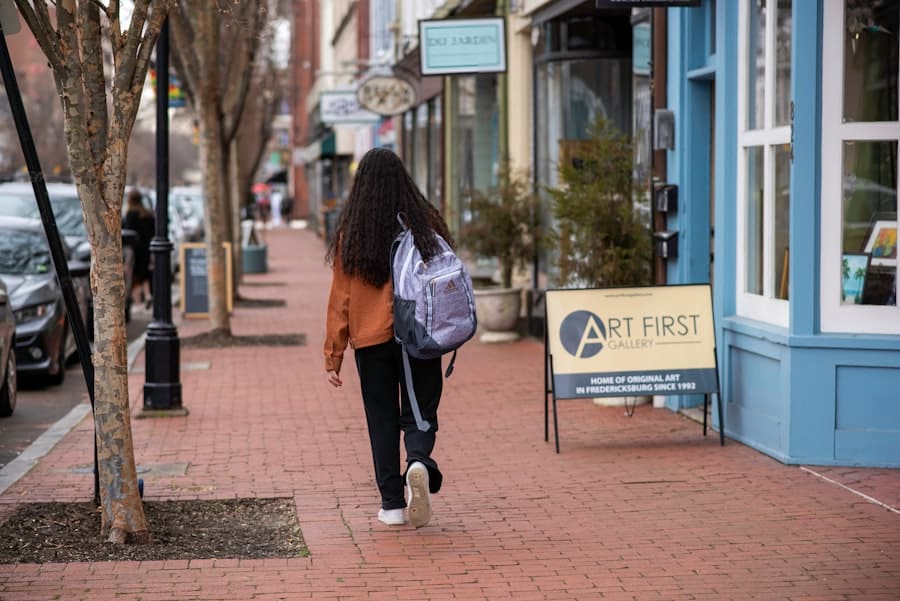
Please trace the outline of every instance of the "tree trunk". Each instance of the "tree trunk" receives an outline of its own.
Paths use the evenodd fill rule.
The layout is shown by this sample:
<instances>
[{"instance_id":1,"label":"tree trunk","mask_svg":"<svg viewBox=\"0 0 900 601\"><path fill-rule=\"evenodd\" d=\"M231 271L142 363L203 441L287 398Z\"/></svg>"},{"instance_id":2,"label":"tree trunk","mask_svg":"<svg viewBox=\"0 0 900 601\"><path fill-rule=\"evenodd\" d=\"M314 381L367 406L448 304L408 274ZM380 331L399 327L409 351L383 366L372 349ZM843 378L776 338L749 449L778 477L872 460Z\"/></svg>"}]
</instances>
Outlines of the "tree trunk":
<instances>
[{"instance_id":1,"label":"tree trunk","mask_svg":"<svg viewBox=\"0 0 900 601\"><path fill-rule=\"evenodd\" d=\"M134 542L145 542L149 537L148 530L138 489L131 431L127 371L127 346L125 316L125 284L122 273L121 217L116 209L119 205L110 201L108 208L101 198L85 198L86 186L78 186L84 200L87 224L92 240L92 259L91 282L94 304L95 349L93 354L95 397L94 415L98 452L102 514L102 536L113 542L124 543L127 534L133 537Z\"/></svg>"},{"instance_id":2,"label":"tree trunk","mask_svg":"<svg viewBox=\"0 0 900 601\"><path fill-rule=\"evenodd\" d=\"M236 250L233 243L235 236L235 231L238 226L231 211L232 204L231 199L231 183L229 178L230 160L230 145L225 138L225 128L223 122L219 127L221 134L220 140L221 140L220 146L221 152L220 157L221 163L220 168L221 180L222 184L220 188L221 200L220 205L222 209L224 231L223 234L225 240L232 243L232 276L233 282L237 282L235 275L235 262L234 258ZM232 286L232 297L236 292L236 286Z\"/></svg>"},{"instance_id":3,"label":"tree trunk","mask_svg":"<svg viewBox=\"0 0 900 601\"><path fill-rule=\"evenodd\" d=\"M121 220L128 145L153 47L174 0L135 0L129 3L130 27L123 33L118 2L77 2L73 0L16 0L16 5L50 63L64 115L64 131L68 161L75 178L91 248L91 287L93 295L95 346L92 356L94 371L94 412L102 518L101 535L112 543L145 542L150 538L139 492L131 431L127 371L127 338L125 324L125 288L122 259Z\"/></svg>"},{"instance_id":4,"label":"tree trunk","mask_svg":"<svg viewBox=\"0 0 900 601\"><path fill-rule=\"evenodd\" d=\"M222 244L227 241L225 223L226 217L223 196L222 152L220 122L214 108L217 104L200 101L200 110L201 162L203 166L204 193L206 200L205 231L207 248L209 315L212 332L219 332L227 335L231 334L227 300L226 259Z\"/></svg>"},{"instance_id":5,"label":"tree trunk","mask_svg":"<svg viewBox=\"0 0 900 601\"><path fill-rule=\"evenodd\" d=\"M228 177L229 189L230 209L232 220L236 225L233 229L233 235L232 240L234 252L234 282L239 283L242 279L242 230L241 209L242 189L240 179L239 153L237 141L237 136L231 140L229 146ZM238 286L234 286L234 297L238 296Z\"/></svg>"}]
</instances>

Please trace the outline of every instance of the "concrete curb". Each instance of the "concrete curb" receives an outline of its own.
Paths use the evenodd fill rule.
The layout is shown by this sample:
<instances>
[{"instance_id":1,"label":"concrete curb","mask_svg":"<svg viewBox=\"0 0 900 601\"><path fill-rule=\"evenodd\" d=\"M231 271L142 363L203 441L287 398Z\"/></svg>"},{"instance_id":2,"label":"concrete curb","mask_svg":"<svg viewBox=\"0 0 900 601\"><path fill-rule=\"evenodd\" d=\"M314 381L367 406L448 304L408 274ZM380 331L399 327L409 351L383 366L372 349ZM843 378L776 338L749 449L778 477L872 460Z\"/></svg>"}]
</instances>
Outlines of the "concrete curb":
<instances>
[{"instance_id":1,"label":"concrete curb","mask_svg":"<svg viewBox=\"0 0 900 601\"><path fill-rule=\"evenodd\" d=\"M29 446L17 457L0 470L0 495L26 474L46 455L52 450L59 441L91 413L91 405L87 403L82 403L72 408L69 413L55 423ZM128 344L127 357L127 367L130 372L145 343L146 332Z\"/></svg>"},{"instance_id":2,"label":"concrete curb","mask_svg":"<svg viewBox=\"0 0 900 601\"><path fill-rule=\"evenodd\" d=\"M131 372L135 362L138 356L143 349L146 338L146 331L128 345L127 350L127 372Z\"/></svg>"},{"instance_id":3,"label":"concrete curb","mask_svg":"<svg viewBox=\"0 0 900 601\"><path fill-rule=\"evenodd\" d=\"M0 494L2 494L19 479L29 472L39 461L54 448L57 443L77 425L91 412L91 406L86 403L82 403L72 408L68 414L59 420L40 436L16 458L6 465L0 472Z\"/></svg>"}]
</instances>

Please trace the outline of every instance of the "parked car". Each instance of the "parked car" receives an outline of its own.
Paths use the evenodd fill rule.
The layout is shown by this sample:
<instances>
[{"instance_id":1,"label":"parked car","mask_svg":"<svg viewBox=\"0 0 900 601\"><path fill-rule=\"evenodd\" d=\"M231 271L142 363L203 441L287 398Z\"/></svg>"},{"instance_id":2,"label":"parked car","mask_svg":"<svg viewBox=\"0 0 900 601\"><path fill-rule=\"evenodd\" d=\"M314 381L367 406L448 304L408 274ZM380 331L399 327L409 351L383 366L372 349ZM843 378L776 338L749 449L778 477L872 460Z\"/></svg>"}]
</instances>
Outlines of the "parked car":
<instances>
[{"instance_id":1,"label":"parked car","mask_svg":"<svg viewBox=\"0 0 900 601\"><path fill-rule=\"evenodd\" d=\"M90 248L79 197L76 186L70 183L46 183L48 194L58 229L66 244L70 259L90 264ZM9 182L0 184L0 217L15 217L40 220L40 215L31 183ZM123 231L123 274L126 279L126 290L130 290L131 275L133 271L134 253L127 248L135 243L136 232ZM88 319L86 323L89 337L93 340L93 300L90 290L89 275L73 279L76 287L85 287L88 301L87 311ZM126 298L126 319L130 319L131 298L129 294Z\"/></svg>"},{"instance_id":2,"label":"parked car","mask_svg":"<svg viewBox=\"0 0 900 601\"><path fill-rule=\"evenodd\" d=\"M83 218L80 200L75 184L57 183L46 183L48 194L58 229L71 252L83 245L87 245L87 234ZM18 217L39 220L40 216L33 187L30 183L12 182L0 184L0 216Z\"/></svg>"},{"instance_id":3,"label":"parked car","mask_svg":"<svg viewBox=\"0 0 900 601\"><path fill-rule=\"evenodd\" d=\"M10 305L8 292L4 282L0 279L0 375L2 375L2 383L0 383L0 417L8 417L15 411L17 391L17 378L15 344L15 320Z\"/></svg>"},{"instance_id":4,"label":"parked car","mask_svg":"<svg viewBox=\"0 0 900 601\"><path fill-rule=\"evenodd\" d=\"M68 259L89 264L91 251L76 185L68 183L46 183L47 191L58 230L63 240ZM30 183L13 182L0 184L0 217L18 217L26 219L41 220L33 188ZM86 325L89 337L93 340L93 299L90 286L89 272L77 277L73 276L73 284L80 299L85 299L88 318Z\"/></svg>"},{"instance_id":5,"label":"parked car","mask_svg":"<svg viewBox=\"0 0 900 601\"><path fill-rule=\"evenodd\" d=\"M9 306L13 312L16 324L15 347L17 374L38 376L53 384L60 384L64 381L67 361L77 350L65 312L62 292L55 273L42 224L36 220L0 216L0 276L7 288ZM76 285L75 291L82 318L88 324L89 287ZM89 272L89 264L73 261L69 265L73 281L84 279Z\"/></svg>"}]
</instances>

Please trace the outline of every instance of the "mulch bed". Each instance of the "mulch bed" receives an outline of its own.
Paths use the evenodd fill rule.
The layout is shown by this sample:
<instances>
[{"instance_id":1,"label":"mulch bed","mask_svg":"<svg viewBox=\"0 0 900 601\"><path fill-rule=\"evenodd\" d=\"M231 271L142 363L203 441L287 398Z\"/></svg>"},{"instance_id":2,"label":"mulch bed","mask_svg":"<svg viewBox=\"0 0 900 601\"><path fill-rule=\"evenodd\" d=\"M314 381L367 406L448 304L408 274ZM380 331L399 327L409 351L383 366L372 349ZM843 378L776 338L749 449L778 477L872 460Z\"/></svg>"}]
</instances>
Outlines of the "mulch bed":
<instances>
[{"instance_id":1,"label":"mulch bed","mask_svg":"<svg viewBox=\"0 0 900 601\"><path fill-rule=\"evenodd\" d=\"M212 331L180 338L181 348L198 348L203 349L232 347L237 346L302 346L306 344L306 335L302 333L280 334L240 335L225 334L219 331Z\"/></svg>"},{"instance_id":2,"label":"mulch bed","mask_svg":"<svg viewBox=\"0 0 900 601\"><path fill-rule=\"evenodd\" d=\"M269 308L282 307L286 306L286 301L282 299L250 298L240 297L234 300L235 307L244 308Z\"/></svg>"},{"instance_id":3,"label":"mulch bed","mask_svg":"<svg viewBox=\"0 0 900 601\"><path fill-rule=\"evenodd\" d=\"M5 523L0 526L0 564L29 563L206 559L252 559L306 557L310 553L305 545L292 499L277 498L273 499L246 499L143 502L151 538L150 543L118 545L102 541L100 534L101 517L93 503L31 503L20 505Z\"/></svg>"},{"instance_id":4,"label":"mulch bed","mask_svg":"<svg viewBox=\"0 0 900 601\"><path fill-rule=\"evenodd\" d=\"M245 280L240 283L241 287L245 286L274 287L278 287L287 286L287 283L282 281L251 281Z\"/></svg>"}]
</instances>

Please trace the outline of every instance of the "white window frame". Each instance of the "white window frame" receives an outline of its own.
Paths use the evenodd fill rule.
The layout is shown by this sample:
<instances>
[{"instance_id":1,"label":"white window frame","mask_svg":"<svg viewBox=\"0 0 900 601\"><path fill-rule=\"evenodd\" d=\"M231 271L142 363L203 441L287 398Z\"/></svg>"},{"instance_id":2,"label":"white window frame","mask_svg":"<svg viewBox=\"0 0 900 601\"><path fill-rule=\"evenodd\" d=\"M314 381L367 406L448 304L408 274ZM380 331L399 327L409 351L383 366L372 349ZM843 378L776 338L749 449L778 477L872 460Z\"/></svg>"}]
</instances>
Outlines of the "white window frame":
<instances>
[{"instance_id":1,"label":"white window frame","mask_svg":"<svg viewBox=\"0 0 900 601\"><path fill-rule=\"evenodd\" d=\"M747 107L749 63L754 57L749 56L748 48L751 0L741 0L739 18L738 45L738 117L737 190L736 307L738 315L784 327L789 327L789 301L775 298L777 290L775 276L780 258L775 256L775 147L791 143L791 126L775 126L777 2L769 2L766 17L764 122L760 129L748 130ZM763 206L764 217L763 232L763 295L746 292L747 264L747 160L749 149L763 147L763 171L764 175Z\"/></svg>"},{"instance_id":2,"label":"white window frame","mask_svg":"<svg viewBox=\"0 0 900 601\"><path fill-rule=\"evenodd\" d=\"M844 52L845 33L843 0L825 0L822 39L836 41L823 44L822 101L821 235L820 280L820 326L822 332L873 334L900 334L900 306L858 305L841 305L840 300L841 278L839 266L841 261L843 226L842 208L843 150L844 141L893 141L900 144L900 122L843 122L844 70Z\"/></svg>"}]
</instances>

